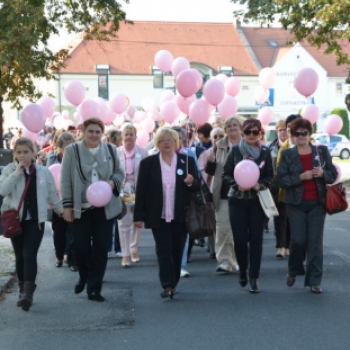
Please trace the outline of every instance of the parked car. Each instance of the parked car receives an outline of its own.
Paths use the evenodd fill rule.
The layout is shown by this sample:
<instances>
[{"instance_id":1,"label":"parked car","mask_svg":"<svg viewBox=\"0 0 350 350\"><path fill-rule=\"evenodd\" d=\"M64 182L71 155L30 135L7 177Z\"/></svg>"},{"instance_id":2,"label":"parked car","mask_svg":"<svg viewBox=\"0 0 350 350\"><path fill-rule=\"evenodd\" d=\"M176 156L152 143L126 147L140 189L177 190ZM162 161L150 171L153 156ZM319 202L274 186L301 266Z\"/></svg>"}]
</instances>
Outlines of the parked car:
<instances>
[{"instance_id":1,"label":"parked car","mask_svg":"<svg viewBox=\"0 0 350 350\"><path fill-rule=\"evenodd\" d=\"M327 146L329 150L332 157L339 157L342 159L349 159L350 155L350 142L348 138L343 135L339 134L332 135L330 136L327 134L314 134L313 133L312 138Z\"/></svg>"}]
</instances>

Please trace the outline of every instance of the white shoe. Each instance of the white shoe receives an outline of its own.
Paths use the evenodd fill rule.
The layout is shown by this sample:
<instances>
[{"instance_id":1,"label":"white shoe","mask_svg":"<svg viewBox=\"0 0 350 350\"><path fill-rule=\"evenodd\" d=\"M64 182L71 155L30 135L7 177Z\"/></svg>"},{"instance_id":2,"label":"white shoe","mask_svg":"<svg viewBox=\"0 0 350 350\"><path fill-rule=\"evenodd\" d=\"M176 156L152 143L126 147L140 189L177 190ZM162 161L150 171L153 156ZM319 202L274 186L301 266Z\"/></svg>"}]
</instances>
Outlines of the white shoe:
<instances>
[{"instance_id":1,"label":"white shoe","mask_svg":"<svg viewBox=\"0 0 350 350\"><path fill-rule=\"evenodd\" d=\"M283 258L285 254L285 249L283 248L278 248L276 253L276 257L281 258Z\"/></svg>"},{"instance_id":2,"label":"white shoe","mask_svg":"<svg viewBox=\"0 0 350 350\"><path fill-rule=\"evenodd\" d=\"M116 255L117 258L122 258L122 253L121 252L117 252Z\"/></svg>"},{"instance_id":3,"label":"white shoe","mask_svg":"<svg viewBox=\"0 0 350 350\"><path fill-rule=\"evenodd\" d=\"M233 264L232 272L234 272L238 273L240 270L239 265L236 263Z\"/></svg>"},{"instance_id":4,"label":"white shoe","mask_svg":"<svg viewBox=\"0 0 350 350\"><path fill-rule=\"evenodd\" d=\"M231 273L232 272L232 268L228 263L224 262L224 263L219 264L216 269L216 272L218 272Z\"/></svg>"},{"instance_id":5,"label":"white shoe","mask_svg":"<svg viewBox=\"0 0 350 350\"><path fill-rule=\"evenodd\" d=\"M181 270L180 277L189 277L190 275L186 268L182 267Z\"/></svg>"},{"instance_id":6,"label":"white shoe","mask_svg":"<svg viewBox=\"0 0 350 350\"><path fill-rule=\"evenodd\" d=\"M288 256L290 255L290 253L289 249L285 249L285 255Z\"/></svg>"}]
</instances>

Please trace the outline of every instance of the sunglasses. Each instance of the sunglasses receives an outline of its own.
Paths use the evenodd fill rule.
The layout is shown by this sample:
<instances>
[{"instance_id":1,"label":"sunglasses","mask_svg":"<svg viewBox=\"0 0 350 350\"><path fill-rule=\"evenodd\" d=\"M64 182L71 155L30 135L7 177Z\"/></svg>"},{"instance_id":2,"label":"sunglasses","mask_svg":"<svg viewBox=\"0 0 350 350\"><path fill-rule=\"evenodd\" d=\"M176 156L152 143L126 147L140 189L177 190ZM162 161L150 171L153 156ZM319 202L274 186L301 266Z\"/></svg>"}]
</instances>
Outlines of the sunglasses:
<instances>
[{"instance_id":1,"label":"sunglasses","mask_svg":"<svg viewBox=\"0 0 350 350\"><path fill-rule=\"evenodd\" d=\"M214 135L213 138L215 139L221 138L219 139L221 139L225 136L222 134L218 135Z\"/></svg>"},{"instance_id":2,"label":"sunglasses","mask_svg":"<svg viewBox=\"0 0 350 350\"><path fill-rule=\"evenodd\" d=\"M295 131L293 134L293 136L298 137L303 136L303 137L307 136L308 132L309 131L305 130L300 132Z\"/></svg>"},{"instance_id":3,"label":"sunglasses","mask_svg":"<svg viewBox=\"0 0 350 350\"><path fill-rule=\"evenodd\" d=\"M260 132L259 130L245 130L242 132L246 135L249 135L254 134L252 135L257 136L261 133Z\"/></svg>"}]
</instances>

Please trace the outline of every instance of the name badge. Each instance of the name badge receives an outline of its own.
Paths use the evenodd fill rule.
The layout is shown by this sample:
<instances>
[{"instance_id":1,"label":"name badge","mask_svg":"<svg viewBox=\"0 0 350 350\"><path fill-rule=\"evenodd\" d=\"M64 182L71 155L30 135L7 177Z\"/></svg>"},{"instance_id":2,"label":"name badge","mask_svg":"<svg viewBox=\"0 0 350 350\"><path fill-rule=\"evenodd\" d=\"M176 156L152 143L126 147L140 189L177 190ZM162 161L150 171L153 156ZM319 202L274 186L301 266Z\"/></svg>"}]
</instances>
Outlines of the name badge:
<instances>
[{"instance_id":1,"label":"name badge","mask_svg":"<svg viewBox=\"0 0 350 350\"><path fill-rule=\"evenodd\" d=\"M137 157L135 158L139 158L137 159L141 158L141 156L138 152L135 156Z\"/></svg>"},{"instance_id":2,"label":"name badge","mask_svg":"<svg viewBox=\"0 0 350 350\"><path fill-rule=\"evenodd\" d=\"M183 176L183 172L184 173L182 169L178 169L177 172L177 174L181 176L182 174Z\"/></svg>"}]
</instances>

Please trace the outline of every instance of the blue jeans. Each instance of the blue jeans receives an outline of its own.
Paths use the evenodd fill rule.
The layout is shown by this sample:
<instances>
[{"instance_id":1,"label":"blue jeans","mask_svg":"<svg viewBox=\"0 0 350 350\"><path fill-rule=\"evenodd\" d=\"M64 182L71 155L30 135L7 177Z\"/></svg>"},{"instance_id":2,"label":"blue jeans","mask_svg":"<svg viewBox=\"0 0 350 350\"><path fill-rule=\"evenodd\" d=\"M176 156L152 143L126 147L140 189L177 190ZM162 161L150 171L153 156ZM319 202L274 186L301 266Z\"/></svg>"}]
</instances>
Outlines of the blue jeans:
<instances>
[{"instance_id":1,"label":"blue jeans","mask_svg":"<svg viewBox=\"0 0 350 350\"><path fill-rule=\"evenodd\" d=\"M115 219L113 223L114 234L114 236L112 232L112 235L110 243L108 252L110 253L112 251L113 245L113 236L114 238L114 249L115 253L121 252L121 249L119 237L119 232L118 228L117 219Z\"/></svg>"},{"instance_id":2,"label":"blue jeans","mask_svg":"<svg viewBox=\"0 0 350 350\"><path fill-rule=\"evenodd\" d=\"M189 240L189 236L187 233L187 236L183 252L182 257L181 267L183 268L187 268L187 260L188 256L187 251L188 253Z\"/></svg>"}]
</instances>

